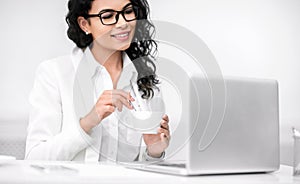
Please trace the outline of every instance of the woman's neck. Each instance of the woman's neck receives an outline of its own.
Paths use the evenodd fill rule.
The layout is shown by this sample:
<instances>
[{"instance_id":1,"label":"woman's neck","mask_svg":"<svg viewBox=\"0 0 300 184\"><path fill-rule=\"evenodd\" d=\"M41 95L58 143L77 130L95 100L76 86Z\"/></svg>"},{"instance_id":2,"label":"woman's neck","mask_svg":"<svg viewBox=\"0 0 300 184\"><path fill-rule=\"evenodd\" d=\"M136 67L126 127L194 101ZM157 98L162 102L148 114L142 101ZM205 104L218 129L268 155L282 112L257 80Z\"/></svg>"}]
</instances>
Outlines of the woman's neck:
<instances>
[{"instance_id":1,"label":"woman's neck","mask_svg":"<svg viewBox=\"0 0 300 184\"><path fill-rule=\"evenodd\" d=\"M122 70L123 66L122 56L122 52L120 51L111 51L107 50L105 51L102 49L97 49L95 46L91 47L91 51L96 61L100 64L105 67L108 72L109 73L113 83L114 88L115 88Z\"/></svg>"},{"instance_id":2,"label":"woman's neck","mask_svg":"<svg viewBox=\"0 0 300 184\"><path fill-rule=\"evenodd\" d=\"M95 59L98 63L102 65L108 69L109 68L119 68L121 65L122 67L122 52L120 51L106 50L100 49L95 46L92 46L91 49L91 51Z\"/></svg>"}]
</instances>

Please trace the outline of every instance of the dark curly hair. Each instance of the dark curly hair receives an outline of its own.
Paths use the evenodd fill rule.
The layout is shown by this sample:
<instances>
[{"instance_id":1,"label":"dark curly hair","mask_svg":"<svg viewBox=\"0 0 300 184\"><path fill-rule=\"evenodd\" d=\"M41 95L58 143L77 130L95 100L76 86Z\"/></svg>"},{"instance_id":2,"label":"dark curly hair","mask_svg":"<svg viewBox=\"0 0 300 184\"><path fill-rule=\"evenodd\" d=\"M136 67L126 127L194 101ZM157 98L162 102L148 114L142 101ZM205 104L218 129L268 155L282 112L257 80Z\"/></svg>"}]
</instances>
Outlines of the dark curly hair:
<instances>
[{"instance_id":1,"label":"dark curly hair","mask_svg":"<svg viewBox=\"0 0 300 184\"><path fill-rule=\"evenodd\" d=\"M154 94L154 89L158 89L157 85L159 82L156 75L156 67L153 61L154 61L157 53L157 43L153 39L155 32L155 28L153 24L148 20L149 12L149 5L147 0L130 0L132 4L139 8L135 9L137 16L137 20L135 34L131 44L127 50L124 50L132 61L138 73L138 78L137 82L139 89L142 93L142 98L147 99L152 98ZM88 12L91 8L93 0L69 0L68 5L69 12L66 17L66 21L68 25L67 35L78 47L83 49L90 45L94 41L91 34L86 35L84 31L80 27L78 24L77 19L80 15L84 17L88 14Z\"/></svg>"}]
</instances>

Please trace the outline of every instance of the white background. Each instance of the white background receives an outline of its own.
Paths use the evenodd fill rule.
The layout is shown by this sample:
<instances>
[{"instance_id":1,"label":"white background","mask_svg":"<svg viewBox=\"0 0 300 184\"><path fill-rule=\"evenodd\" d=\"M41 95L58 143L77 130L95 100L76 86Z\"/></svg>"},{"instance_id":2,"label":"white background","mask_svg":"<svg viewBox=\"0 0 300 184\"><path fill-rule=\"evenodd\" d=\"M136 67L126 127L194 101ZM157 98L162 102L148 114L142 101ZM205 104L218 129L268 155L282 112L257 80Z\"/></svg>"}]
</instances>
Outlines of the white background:
<instances>
[{"instance_id":1,"label":"white background","mask_svg":"<svg viewBox=\"0 0 300 184\"><path fill-rule=\"evenodd\" d=\"M173 22L185 27L198 35L207 45L211 50L216 58L224 75L229 75L277 79L279 83L280 101L281 147L281 162L291 164L292 158L292 140L290 126L300 127L300 34L300 0L212 0L208 1L200 0L151 0L151 17L156 20L161 20ZM67 26L64 19L67 12L67 0L28 0L24 1L20 0L11 1L7 0L0 0L0 20L1 24L0 45L0 124L16 121L20 123L27 123L28 115L28 96L33 83L35 70L38 64L44 60L70 53L73 46L72 42L67 38L66 31Z\"/></svg>"}]
</instances>

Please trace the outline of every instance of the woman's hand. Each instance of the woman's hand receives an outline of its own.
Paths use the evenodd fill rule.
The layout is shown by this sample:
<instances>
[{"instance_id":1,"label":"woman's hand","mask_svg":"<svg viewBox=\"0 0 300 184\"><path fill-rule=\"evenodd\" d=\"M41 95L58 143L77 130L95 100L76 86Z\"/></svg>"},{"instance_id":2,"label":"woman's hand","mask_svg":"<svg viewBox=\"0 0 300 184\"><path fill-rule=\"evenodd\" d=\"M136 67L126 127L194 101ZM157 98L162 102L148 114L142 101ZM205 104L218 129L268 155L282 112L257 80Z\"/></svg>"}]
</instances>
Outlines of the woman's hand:
<instances>
[{"instance_id":1,"label":"woman's hand","mask_svg":"<svg viewBox=\"0 0 300 184\"><path fill-rule=\"evenodd\" d=\"M129 93L122 90L107 90L102 93L97 102L93 108L90 112L90 113L80 120L80 124L84 131L88 133L92 128L96 126L104 119L114 112L116 108L120 111L122 111L123 106L127 107L129 109L133 109L133 108L130 102L135 100L130 96L130 94Z\"/></svg>"},{"instance_id":2,"label":"woman's hand","mask_svg":"<svg viewBox=\"0 0 300 184\"><path fill-rule=\"evenodd\" d=\"M160 123L160 128L158 128L158 133L156 134L143 134L143 136L145 143L147 146L147 148L149 156L158 158L159 157L160 157L163 152L169 145L170 138L169 125L169 119L167 115L164 115Z\"/></svg>"}]
</instances>

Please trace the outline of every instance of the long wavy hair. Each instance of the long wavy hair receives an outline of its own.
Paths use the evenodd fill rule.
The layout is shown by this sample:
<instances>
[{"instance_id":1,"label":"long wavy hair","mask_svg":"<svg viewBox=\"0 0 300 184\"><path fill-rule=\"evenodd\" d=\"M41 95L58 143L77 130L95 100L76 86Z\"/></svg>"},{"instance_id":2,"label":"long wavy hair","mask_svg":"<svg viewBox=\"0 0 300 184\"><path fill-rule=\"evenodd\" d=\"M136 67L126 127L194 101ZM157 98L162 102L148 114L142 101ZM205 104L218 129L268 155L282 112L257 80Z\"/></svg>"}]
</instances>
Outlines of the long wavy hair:
<instances>
[{"instance_id":1,"label":"long wavy hair","mask_svg":"<svg viewBox=\"0 0 300 184\"><path fill-rule=\"evenodd\" d=\"M138 7L135 9L137 16L137 20L135 32L131 45L125 51L129 57L132 61L138 73L138 77L137 84L139 89L142 93L142 98L147 99L152 98L154 94L154 89L159 90L157 86L159 82L156 75L156 67L153 61L155 60L157 53L157 43L153 39L155 32L155 28L148 18L150 10L147 0L130 0L134 7ZM77 17L81 16L85 17L88 13L91 8L93 0L69 0L68 5L69 12L66 17L66 21L68 25L67 35L78 47L83 49L90 45L94 41L91 34L86 35L84 31L80 27L77 21Z\"/></svg>"}]
</instances>

